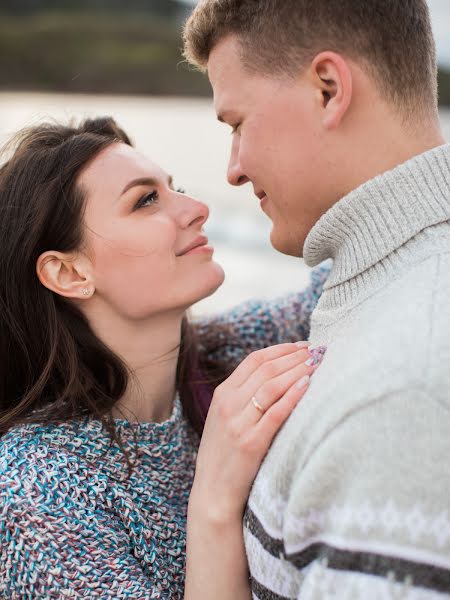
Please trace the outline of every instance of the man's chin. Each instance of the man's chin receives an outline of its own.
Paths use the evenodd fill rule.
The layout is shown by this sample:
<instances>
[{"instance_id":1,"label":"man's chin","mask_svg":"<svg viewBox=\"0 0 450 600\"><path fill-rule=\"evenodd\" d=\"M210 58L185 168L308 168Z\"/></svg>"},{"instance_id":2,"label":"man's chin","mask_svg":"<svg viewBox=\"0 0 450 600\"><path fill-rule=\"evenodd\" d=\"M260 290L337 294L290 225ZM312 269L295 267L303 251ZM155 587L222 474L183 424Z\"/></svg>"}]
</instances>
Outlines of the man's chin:
<instances>
[{"instance_id":1,"label":"man's chin","mask_svg":"<svg viewBox=\"0 0 450 600\"><path fill-rule=\"evenodd\" d=\"M301 258L303 254L303 240L300 239L301 236L295 237L290 231L290 235L285 234L274 227L271 232L270 239L272 245L274 249L283 254L294 257Z\"/></svg>"}]
</instances>

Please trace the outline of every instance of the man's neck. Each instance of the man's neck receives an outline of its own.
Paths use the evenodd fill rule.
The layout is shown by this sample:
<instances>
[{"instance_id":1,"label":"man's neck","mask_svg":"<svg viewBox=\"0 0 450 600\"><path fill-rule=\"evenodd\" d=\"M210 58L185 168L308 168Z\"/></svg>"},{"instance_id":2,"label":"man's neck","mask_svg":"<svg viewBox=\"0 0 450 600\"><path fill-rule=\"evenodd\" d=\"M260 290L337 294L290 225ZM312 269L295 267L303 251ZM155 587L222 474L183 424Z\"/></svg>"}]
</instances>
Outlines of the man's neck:
<instances>
[{"instance_id":1,"label":"man's neck","mask_svg":"<svg viewBox=\"0 0 450 600\"><path fill-rule=\"evenodd\" d=\"M371 119L369 114L363 116L365 126L358 129L360 135L355 135L352 141L353 152L348 148L351 158L346 170L341 168L339 179L342 183L341 188L341 197L345 196L365 183L378 176L397 167L410 159L446 143L440 127L438 117L433 115L417 117L417 124L406 124L395 114L393 115L389 107L382 107L373 113Z\"/></svg>"},{"instance_id":2,"label":"man's neck","mask_svg":"<svg viewBox=\"0 0 450 600\"><path fill-rule=\"evenodd\" d=\"M340 307L358 302L369 288L373 290L385 280L394 277L412 263L425 259L428 255L444 245L448 251L448 223L450 219L450 145L443 145L420 154L358 187L331 208L316 224L310 232L305 242L304 257L308 266L314 266L328 258L334 258L333 268L326 285L329 306ZM321 305L325 304L322 296Z\"/></svg>"}]
</instances>

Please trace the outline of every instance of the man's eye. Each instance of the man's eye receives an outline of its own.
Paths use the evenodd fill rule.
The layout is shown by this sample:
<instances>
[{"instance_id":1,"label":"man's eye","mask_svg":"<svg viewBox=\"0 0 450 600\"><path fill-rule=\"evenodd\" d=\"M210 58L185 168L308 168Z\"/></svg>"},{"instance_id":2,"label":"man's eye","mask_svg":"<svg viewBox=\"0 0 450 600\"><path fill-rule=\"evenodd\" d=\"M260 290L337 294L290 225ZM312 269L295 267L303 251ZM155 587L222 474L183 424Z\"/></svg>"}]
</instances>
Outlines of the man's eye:
<instances>
[{"instance_id":1,"label":"man's eye","mask_svg":"<svg viewBox=\"0 0 450 600\"><path fill-rule=\"evenodd\" d=\"M158 201L159 197L157 191L153 191L145 195L136 203L135 208L136 209L143 208L141 207L149 206L154 204Z\"/></svg>"}]
</instances>

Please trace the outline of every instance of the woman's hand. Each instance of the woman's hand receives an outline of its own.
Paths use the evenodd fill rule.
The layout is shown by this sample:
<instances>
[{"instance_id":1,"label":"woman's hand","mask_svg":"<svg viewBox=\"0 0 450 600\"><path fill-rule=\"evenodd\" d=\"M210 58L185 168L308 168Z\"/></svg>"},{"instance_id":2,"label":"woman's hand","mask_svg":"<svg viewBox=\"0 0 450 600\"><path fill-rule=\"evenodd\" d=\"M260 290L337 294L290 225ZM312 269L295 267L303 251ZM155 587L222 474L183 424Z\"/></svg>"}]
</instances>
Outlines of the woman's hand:
<instances>
[{"instance_id":1,"label":"woman's hand","mask_svg":"<svg viewBox=\"0 0 450 600\"><path fill-rule=\"evenodd\" d=\"M199 451L195 478L189 502L187 536L187 559L185 600L252 600L243 537L242 516L252 483L276 433L303 396L309 384L309 379L323 357L325 348L310 350L307 343L279 345L256 352L248 356L227 380L216 389L206 423Z\"/></svg>"},{"instance_id":2,"label":"woman's hand","mask_svg":"<svg viewBox=\"0 0 450 600\"><path fill-rule=\"evenodd\" d=\"M227 380L216 389L210 408L200 446L194 482L189 504L189 512L201 513L210 523L223 524L240 522L256 474L276 434L303 396L309 384L309 379L319 364L325 352L325 348L310 349L309 344L301 342L297 344L284 344L257 351L248 356Z\"/></svg>"}]
</instances>

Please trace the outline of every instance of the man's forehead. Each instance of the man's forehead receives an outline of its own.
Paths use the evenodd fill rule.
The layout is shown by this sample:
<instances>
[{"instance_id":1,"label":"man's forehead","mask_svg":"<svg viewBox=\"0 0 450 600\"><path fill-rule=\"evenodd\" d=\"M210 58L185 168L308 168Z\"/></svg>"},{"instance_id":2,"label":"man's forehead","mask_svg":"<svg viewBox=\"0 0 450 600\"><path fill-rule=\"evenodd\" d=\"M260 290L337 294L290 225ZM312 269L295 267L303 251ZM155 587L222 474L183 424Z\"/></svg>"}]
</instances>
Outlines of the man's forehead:
<instances>
[{"instance_id":1,"label":"man's forehead","mask_svg":"<svg viewBox=\"0 0 450 600\"><path fill-rule=\"evenodd\" d=\"M214 84L211 80L213 91L214 106L218 120L224 122L228 122L233 113L237 108L241 100L240 101L243 91L242 86L233 85L233 82L222 79L215 82Z\"/></svg>"},{"instance_id":2,"label":"man's forehead","mask_svg":"<svg viewBox=\"0 0 450 600\"><path fill-rule=\"evenodd\" d=\"M231 85L230 86L225 85L214 88L214 106L217 117L219 121L229 123L233 122L237 118L237 113L245 108L245 101L246 95L243 86L238 86L238 87Z\"/></svg>"},{"instance_id":3,"label":"man's forehead","mask_svg":"<svg viewBox=\"0 0 450 600\"><path fill-rule=\"evenodd\" d=\"M218 43L212 50L208 63L208 75L212 86L216 113L220 121L228 121L234 115L230 114L239 108L238 107L245 97L247 84L248 75L244 72L240 58L236 48L237 43L230 38L226 38Z\"/></svg>"},{"instance_id":4,"label":"man's forehead","mask_svg":"<svg viewBox=\"0 0 450 600\"><path fill-rule=\"evenodd\" d=\"M234 36L227 36L218 42L212 49L209 57L207 66L209 79L214 88L221 87L234 78L242 76L242 64L240 56L240 47L239 43Z\"/></svg>"}]
</instances>

